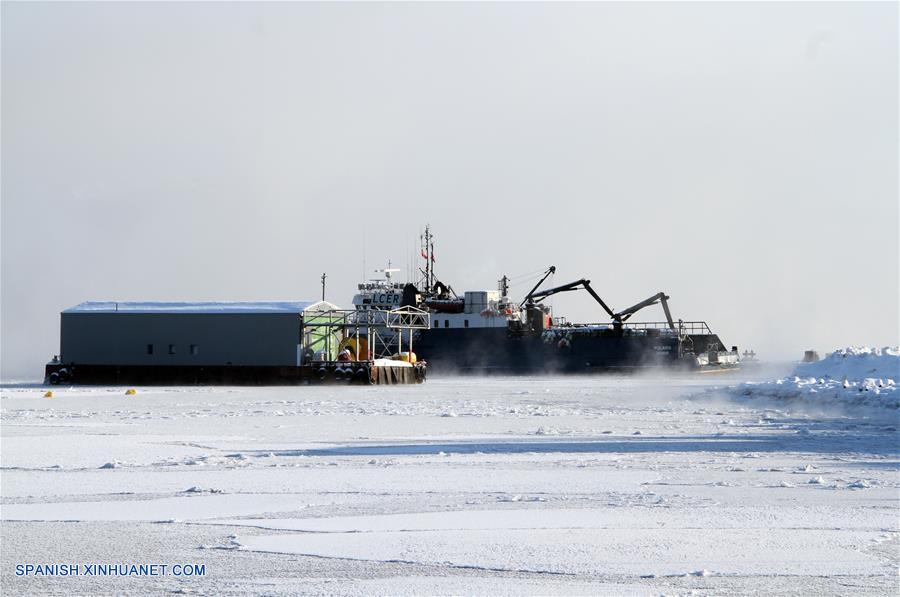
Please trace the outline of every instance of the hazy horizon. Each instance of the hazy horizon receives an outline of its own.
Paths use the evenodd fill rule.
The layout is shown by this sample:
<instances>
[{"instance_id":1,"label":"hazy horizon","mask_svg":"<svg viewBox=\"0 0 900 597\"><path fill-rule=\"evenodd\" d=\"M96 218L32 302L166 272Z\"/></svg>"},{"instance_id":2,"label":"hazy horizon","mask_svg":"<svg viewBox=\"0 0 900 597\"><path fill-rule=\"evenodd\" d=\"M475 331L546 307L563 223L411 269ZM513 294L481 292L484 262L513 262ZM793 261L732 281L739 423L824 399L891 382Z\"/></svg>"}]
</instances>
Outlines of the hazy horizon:
<instances>
[{"instance_id":1,"label":"hazy horizon","mask_svg":"<svg viewBox=\"0 0 900 597\"><path fill-rule=\"evenodd\" d=\"M585 277L611 306L621 309L663 289L676 318L706 320L725 342L772 359L800 358L804 349L828 351L845 345L898 345L898 269L898 7L896 3L426 3L2 3L2 282L0 307L3 380L41 378L45 361L59 351L59 311L86 300L317 300L322 272L328 272L327 300L349 307L357 283L390 260L405 272L418 253L418 235L427 223L435 233L438 275L458 291L496 287L497 278L557 267L554 285ZM573 321L605 321L604 313L584 292L554 297L554 312ZM659 320L660 307L651 307L640 318Z\"/></svg>"}]
</instances>

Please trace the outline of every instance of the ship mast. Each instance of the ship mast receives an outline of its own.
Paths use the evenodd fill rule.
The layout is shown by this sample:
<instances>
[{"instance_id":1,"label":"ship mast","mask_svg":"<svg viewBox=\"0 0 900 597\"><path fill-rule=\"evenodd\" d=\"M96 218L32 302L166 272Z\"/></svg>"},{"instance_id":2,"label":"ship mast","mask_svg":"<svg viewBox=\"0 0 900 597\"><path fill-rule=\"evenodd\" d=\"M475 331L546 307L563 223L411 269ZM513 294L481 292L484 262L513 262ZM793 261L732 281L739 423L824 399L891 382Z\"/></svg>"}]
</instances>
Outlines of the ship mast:
<instances>
[{"instance_id":1,"label":"ship mast","mask_svg":"<svg viewBox=\"0 0 900 597\"><path fill-rule=\"evenodd\" d=\"M426 225L424 233L420 238L422 244L421 255L426 261L425 268L425 286L424 291L429 294L433 287L434 282L433 259L433 238L430 232L430 226Z\"/></svg>"},{"instance_id":2,"label":"ship mast","mask_svg":"<svg viewBox=\"0 0 900 597\"><path fill-rule=\"evenodd\" d=\"M434 286L435 279L434 266L434 251L433 238L430 233L430 229L426 226L426 237L429 243L429 252L428 250L431 275L430 286L432 289Z\"/></svg>"},{"instance_id":3,"label":"ship mast","mask_svg":"<svg viewBox=\"0 0 900 597\"><path fill-rule=\"evenodd\" d=\"M509 285L509 279L507 275L504 275L498 282L498 289L501 294L501 298L505 299L508 295Z\"/></svg>"}]
</instances>

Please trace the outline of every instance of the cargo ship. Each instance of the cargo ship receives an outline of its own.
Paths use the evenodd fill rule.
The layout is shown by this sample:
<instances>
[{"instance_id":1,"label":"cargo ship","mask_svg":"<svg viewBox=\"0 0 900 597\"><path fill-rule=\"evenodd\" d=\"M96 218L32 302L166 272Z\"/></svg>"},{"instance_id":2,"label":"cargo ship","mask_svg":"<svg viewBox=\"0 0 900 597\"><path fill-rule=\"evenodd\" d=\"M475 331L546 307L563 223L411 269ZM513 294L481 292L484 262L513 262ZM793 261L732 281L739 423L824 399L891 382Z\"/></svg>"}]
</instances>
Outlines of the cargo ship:
<instances>
[{"instance_id":1,"label":"cargo ship","mask_svg":"<svg viewBox=\"0 0 900 597\"><path fill-rule=\"evenodd\" d=\"M668 295L661 291L625 309L614 311L594 290L587 278L549 288L543 287L548 278L556 272L554 265L548 268L529 292L515 301L510 297L508 276L501 277L496 289L456 293L451 286L438 280L434 268L434 238L427 226L421 240L421 257L425 260L417 283L401 283L393 280L392 275L400 270L388 268L379 271L384 277L360 284L353 300L354 308L363 311L382 310L408 306L424 309L430 314L431 326L414 334L417 351L428 363L432 372L487 373L568 373L634 370L655 367L664 367L706 371L722 371L737 368L740 360L736 345L728 349L704 321L674 320L671 314ZM570 323L563 317L555 317L545 300L553 295L581 290L589 294L608 317L610 321L598 323ZM637 312L654 305L661 305L665 320L636 322L631 319Z\"/></svg>"}]
</instances>

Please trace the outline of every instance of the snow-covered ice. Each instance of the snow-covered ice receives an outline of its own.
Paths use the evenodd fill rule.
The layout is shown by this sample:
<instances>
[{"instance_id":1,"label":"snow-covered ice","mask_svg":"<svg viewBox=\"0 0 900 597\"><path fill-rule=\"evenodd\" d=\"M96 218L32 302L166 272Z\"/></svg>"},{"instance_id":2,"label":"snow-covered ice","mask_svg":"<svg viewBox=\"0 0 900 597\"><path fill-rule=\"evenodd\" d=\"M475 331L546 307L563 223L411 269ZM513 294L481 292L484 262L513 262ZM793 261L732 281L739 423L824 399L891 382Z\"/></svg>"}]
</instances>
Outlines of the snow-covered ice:
<instances>
[{"instance_id":1,"label":"snow-covered ice","mask_svg":"<svg viewBox=\"0 0 900 597\"><path fill-rule=\"evenodd\" d=\"M900 408L900 350L895 347L876 348L864 347L850 347L832 352L825 358L817 362L797 364L791 375L772 381L748 382L740 384L728 390L738 398L769 400L784 402L804 402L810 407L824 409L846 409L857 410L865 408L881 411L883 415L895 420Z\"/></svg>"},{"instance_id":2,"label":"snow-covered ice","mask_svg":"<svg viewBox=\"0 0 900 597\"><path fill-rule=\"evenodd\" d=\"M121 388L60 388L47 400L40 386L8 385L0 389L2 425L2 587L4 594L179 592L210 594L571 594L746 593L887 594L896 591L898 578L898 411L887 402L844 401L833 413L810 401L743 394L748 384L705 376L657 378L611 377L436 379L411 387L139 388L136 396L124 396ZM15 577L12 571L17 562L121 561L206 563L207 576L192 579L156 578ZM882 381L877 395L891 395L890 377L878 363L860 373ZM845 369L835 383L858 382L857 370ZM802 375L825 380L832 369Z\"/></svg>"},{"instance_id":3,"label":"snow-covered ice","mask_svg":"<svg viewBox=\"0 0 900 597\"><path fill-rule=\"evenodd\" d=\"M855 380L871 378L880 379L890 379L896 381L900 378L900 349L893 347L874 348L870 347L848 347L831 352L823 360L807 363L802 363L796 366L794 374L803 377L811 377L831 379L844 379Z\"/></svg>"}]
</instances>

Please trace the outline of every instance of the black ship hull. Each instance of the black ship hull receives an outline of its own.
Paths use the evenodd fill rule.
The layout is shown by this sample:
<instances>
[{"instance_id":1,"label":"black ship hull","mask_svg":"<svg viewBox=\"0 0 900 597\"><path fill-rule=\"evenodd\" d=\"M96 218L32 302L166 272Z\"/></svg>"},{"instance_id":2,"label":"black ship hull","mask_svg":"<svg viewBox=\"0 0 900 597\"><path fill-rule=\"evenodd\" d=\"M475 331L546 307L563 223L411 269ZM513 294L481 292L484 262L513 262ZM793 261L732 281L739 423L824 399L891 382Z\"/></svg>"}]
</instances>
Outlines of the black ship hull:
<instances>
[{"instance_id":1,"label":"black ship hull","mask_svg":"<svg viewBox=\"0 0 900 597\"><path fill-rule=\"evenodd\" d=\"M618 330L576 331L579 333L533 334L517 335L504 328L435 329L424 331L415 343L415 352L427 361L432 372L443 373L576 373L625 371L657 367L692 369L727 368L736 365L736 360L725 356L731 354L719 350L721 342L716 334L694 334L681 337L675 334L640 333ZM704 359L697 359L695 354L702 354Z\"/></svg>"}]
</instances>

